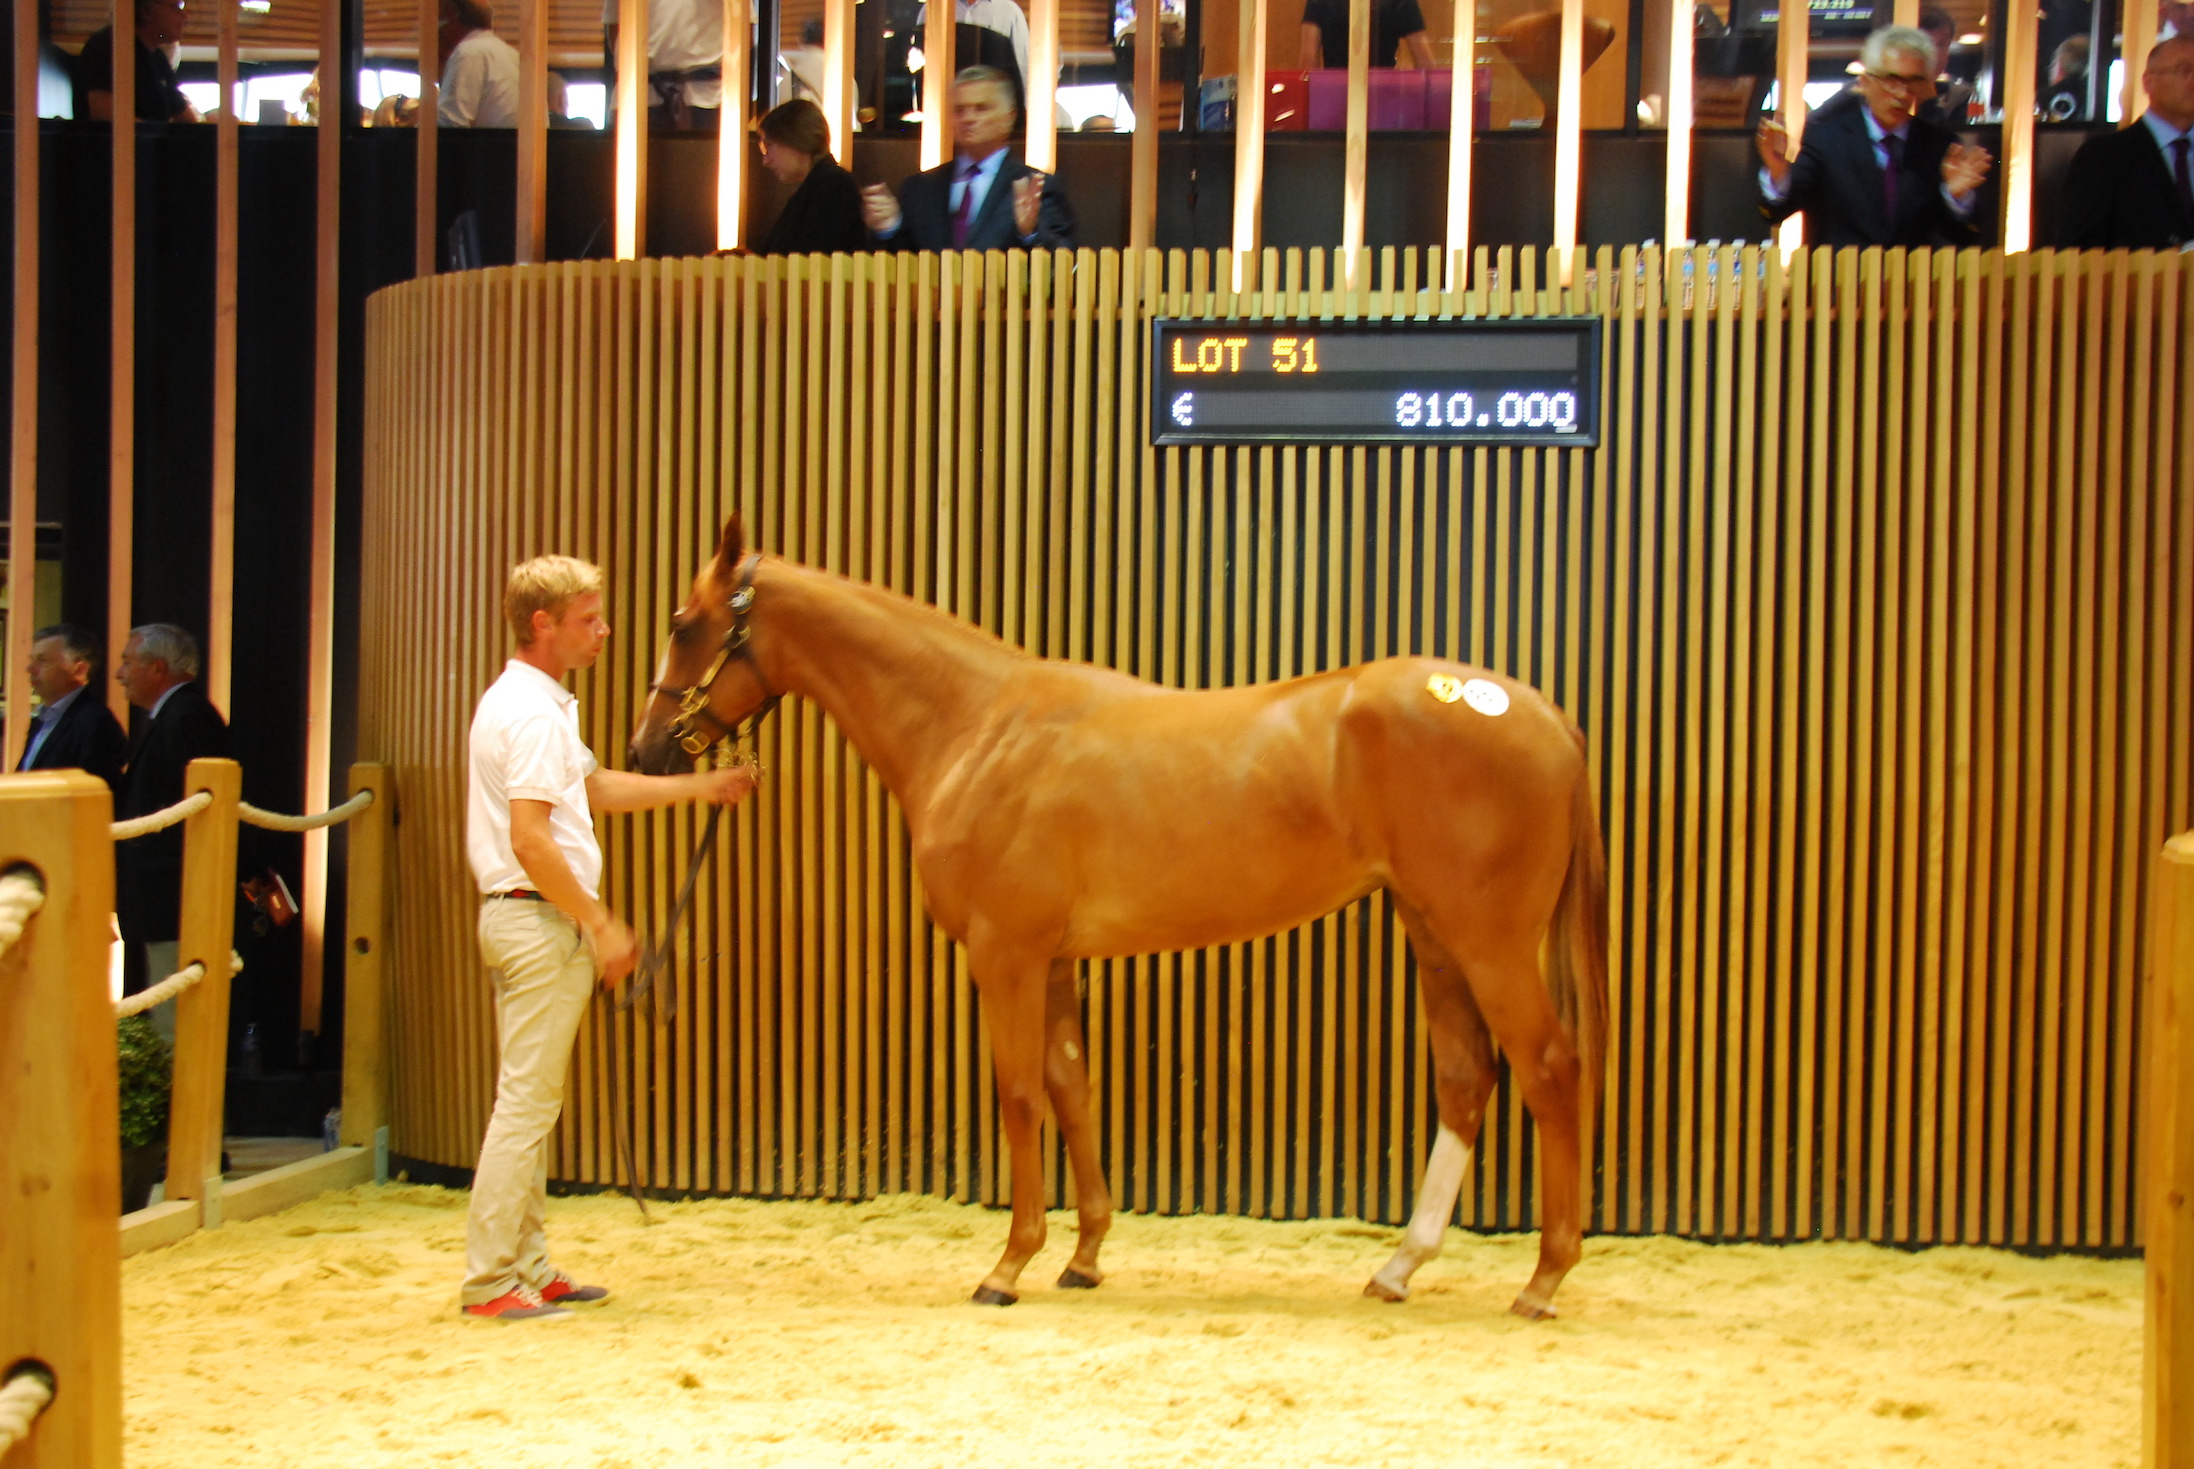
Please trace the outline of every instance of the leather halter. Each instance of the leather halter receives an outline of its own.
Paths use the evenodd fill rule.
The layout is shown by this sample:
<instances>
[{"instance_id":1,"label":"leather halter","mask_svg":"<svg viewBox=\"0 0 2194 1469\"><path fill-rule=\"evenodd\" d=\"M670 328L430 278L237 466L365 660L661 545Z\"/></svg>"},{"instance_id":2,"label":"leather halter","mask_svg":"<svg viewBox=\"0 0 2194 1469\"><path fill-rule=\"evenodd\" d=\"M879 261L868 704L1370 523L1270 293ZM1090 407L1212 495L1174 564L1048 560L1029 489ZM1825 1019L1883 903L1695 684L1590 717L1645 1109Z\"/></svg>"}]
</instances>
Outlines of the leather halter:
<instances>
[{"instance_id":1,"label":"leather halter","mask_svg":"<svg viewBox=\"0 0 2194 1469\"><path fill-rule=\"evenodd\" d=\"M690 756L699 757L734 732L715 716L710 708L712 687L729 662L736 658L745 663L766 697L746 722L749 735L774 710L783 695L771 689L751 653L749 616L757 593L752 581L761 559L759 553L749 553L739 565L736 587L727 602L733 618L709 667L698 682L674 693L679 708L666 730ZM697 724L704 718L717 732L709 736Z\"/></svg>"}]
</instances>

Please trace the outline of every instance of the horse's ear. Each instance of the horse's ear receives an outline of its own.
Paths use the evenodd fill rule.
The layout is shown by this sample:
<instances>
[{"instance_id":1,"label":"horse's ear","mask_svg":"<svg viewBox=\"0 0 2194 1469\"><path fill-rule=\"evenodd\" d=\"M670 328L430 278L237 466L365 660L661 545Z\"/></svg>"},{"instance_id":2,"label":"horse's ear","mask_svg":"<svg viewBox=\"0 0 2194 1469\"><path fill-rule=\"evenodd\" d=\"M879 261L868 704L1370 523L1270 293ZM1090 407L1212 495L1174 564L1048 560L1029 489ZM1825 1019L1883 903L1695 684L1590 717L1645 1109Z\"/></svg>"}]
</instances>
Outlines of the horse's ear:
<instances>
[{"instance_id":1,"label":"horse's ear","mask_svg":"<svg viewBox=\"0 0 2194 1469\"><path fill-rule=\"evenodd\" d=\"M735 514L727 518L724 524L717 554L718 560L727 571L735 567L744 554L743 529L740 518Z\"/></svg>"}]
</instances>

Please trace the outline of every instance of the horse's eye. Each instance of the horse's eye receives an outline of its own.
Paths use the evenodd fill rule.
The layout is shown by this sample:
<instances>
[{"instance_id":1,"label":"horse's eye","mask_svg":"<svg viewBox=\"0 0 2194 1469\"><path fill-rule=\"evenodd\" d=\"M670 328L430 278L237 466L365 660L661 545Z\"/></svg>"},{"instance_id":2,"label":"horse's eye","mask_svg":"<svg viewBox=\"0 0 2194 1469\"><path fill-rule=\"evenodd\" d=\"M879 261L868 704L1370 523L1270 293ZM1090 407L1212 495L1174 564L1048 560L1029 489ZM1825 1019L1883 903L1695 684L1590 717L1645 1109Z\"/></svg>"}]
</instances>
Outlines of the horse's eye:
<instances>
[{"instance_id":1,"label":"horse's eye","mask_svg":"<svg viewBox=\"0 0 2194 1469\"><path fill-rule=\"evenodd\" d=\"M690 640L691 628L687 625L672 623L670 630L670 635L673 643L680 643Z\"/></svg>"}]
</instances>

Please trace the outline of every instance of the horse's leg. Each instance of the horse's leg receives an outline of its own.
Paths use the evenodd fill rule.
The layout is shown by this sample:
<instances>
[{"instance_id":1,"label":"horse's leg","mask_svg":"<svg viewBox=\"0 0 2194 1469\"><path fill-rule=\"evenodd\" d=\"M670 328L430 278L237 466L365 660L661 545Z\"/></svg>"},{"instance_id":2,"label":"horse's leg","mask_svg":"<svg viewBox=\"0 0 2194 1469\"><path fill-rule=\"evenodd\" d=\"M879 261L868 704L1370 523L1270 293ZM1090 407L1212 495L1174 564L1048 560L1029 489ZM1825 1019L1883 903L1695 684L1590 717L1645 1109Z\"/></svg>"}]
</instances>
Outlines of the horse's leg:
<instances>
[{"instance_id":1,"label":"horse's leg","mask_svg":"<svg viewBox=\"0 0 2194 1469\"><path fill-rule=\"evenodd\" d=\"M1486 1103L1496 1081L1497 1063L1490 1037L1460 967L1411 908L1395 899L1415 953L1435 1064L1435 1088L1440 1124L1404 1237L1391 1260L1365 1285L1364 1295L1394 1303L1407 1300L1412 1274L1438 1255L1469 1167Z\"/></svg>"},{"instance_id":2,"label":"horse's leg","mask_svg":"<svg viewBox=\"0 0 2194 1469\"><path fill-rule=\"evenodd\" d=\"M1044 1100L1045 982L1048 960L999 953L995 946L969 942L970 968L979 989L993 1053L996 1090L1009 1150L1012 1221L1004 1254L972 1296L977 1304L1010 1305L1018 1300L1016 1286L1021 1272L1043 1246L1046 1237L1045 1196L1040 1142Z\"/></svg>"},{"instance_id":3,"label":"horse's leg","mask_svg":"<svg viewBox=\"0 0 2194 1469\"><path fill-rule=\"evenodd\" d=\"M1505 937L1501 941L1463 947L1465 971L1482 1016L1507 1057L1537 1128L1542 1198L1540 1255L1536 1271L1510 1309L1531 1320L1553 1317L1555 1289L1581 1256L1583 1183L1580 1132L1582 1065L1570 1037L1564 1032L1540 973L1534 943Z\"/></svg>"},{"instance_id":4,"label":"horse's leg","mask_svg":"<svg viewBox=\"0 0 2194 1469\"><path fill-rule=\"evenodd\" d=\"M1075 965L1073 960L1055 960L1050 967L1046 990L1044 1077L1053 1115L1065 1141L1078 1199L1078 1229L1075 1253L1056 1283L1063 1288L1093 1288L1104 1279L1097 1257L1111 1221L1113 1206L1099 1156L1096 1130L1091 1117L1086 1051Z\"/></svg>"}]
</instances>

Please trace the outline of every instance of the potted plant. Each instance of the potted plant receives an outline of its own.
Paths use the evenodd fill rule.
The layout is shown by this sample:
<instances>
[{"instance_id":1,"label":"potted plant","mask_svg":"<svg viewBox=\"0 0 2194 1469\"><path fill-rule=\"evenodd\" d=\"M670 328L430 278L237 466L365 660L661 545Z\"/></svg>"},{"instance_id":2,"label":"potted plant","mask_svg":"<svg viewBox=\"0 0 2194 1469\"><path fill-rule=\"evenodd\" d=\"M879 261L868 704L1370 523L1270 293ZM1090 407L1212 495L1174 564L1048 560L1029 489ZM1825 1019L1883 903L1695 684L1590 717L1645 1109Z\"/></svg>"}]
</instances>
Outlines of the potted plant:
<instances>
[{"instance_id":1,"label":"potted plant","mask_svg":"<svg viewBox=\"0 0 2194 1469\"><path fill-rule=\"evenodd\" d=\"M161 1036L148 1015L135 1015L118 1021L118 1078L122 1192L122 1209L125 1213L146 1207L153 1185L164 1176L166 1164L166 1138L173 1059L172 1044Z\"/></svg>"}]
</instances>

